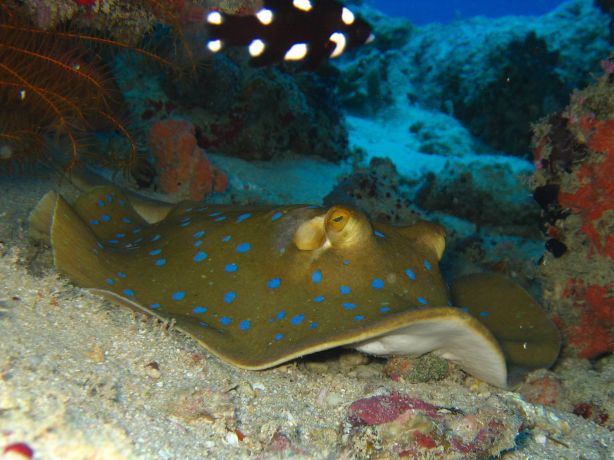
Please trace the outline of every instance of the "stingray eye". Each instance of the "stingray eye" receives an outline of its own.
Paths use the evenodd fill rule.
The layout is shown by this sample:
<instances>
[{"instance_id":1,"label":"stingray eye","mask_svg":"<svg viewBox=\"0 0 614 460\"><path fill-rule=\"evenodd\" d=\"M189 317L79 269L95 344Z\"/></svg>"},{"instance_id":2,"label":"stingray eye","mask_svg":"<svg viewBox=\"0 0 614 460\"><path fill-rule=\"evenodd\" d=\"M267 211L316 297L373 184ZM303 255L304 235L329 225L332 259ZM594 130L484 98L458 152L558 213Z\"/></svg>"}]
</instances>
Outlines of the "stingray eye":
<instances>
[{"instance_id":1,"label":"stingray eye","mask_svg":"<svg viewBox=\"0 0 614 460\"><path fill-rule=\"evenodd\" d=\"M329 217L329 228L334 231L339 232L343 230L351 219L350 213L346 210L342 209L336 209Z\"/></svg>"}]
</instances>

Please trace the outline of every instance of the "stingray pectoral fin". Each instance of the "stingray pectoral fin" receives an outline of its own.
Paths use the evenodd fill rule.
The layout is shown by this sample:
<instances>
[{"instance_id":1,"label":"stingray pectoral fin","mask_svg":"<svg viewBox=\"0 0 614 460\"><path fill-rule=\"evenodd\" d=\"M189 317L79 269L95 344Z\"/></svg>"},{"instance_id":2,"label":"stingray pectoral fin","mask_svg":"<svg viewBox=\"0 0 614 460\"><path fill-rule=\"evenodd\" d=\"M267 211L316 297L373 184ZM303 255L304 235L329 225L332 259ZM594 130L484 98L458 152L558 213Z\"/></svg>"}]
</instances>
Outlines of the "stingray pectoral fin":
<instances>
[{"instance_id":1,"label":"stingray pectoral fin","mask_svg":"<svg viewBox=\"0 0 614 460\"><path fill-rule=\"evenodd\" d=\"M50 191L41 199L29 216L29 237L33 240L48 243L56 204L59 195L55 191Z\"/></svg>"},{"instance_id":2,"label":"stingray pectoral fin","mask_svg":"<svg viewBox=\"0 0 614 460\"><path fill-rule=\"evenodd\" d=\"M489 331L478 321L456 308L442 307L412 312L413 320L406 318L407 323L400 327L386 332L381 335L348 345L364 352L380 356L403 355L418 356L428 352L434 352L446 359L455 362L465 371L495 386L506 387L507 375L505 358L499 345Z\"/></svg>"},{"instance_id":3,"label":"stingray pectoral fin","mask_svg":"<svg viewBox=\"0 0 614 460\"><path fill-rule=\"evenodd\" d=\"M451 296L454 304L464 308L488 328L500 343L507 358L510 372L519 375L518 370L528 371L533 369L550 367L558 356L561 340L559 331L538 303L521 287L505 276L490 273L469 275L454 281L451 291Z\"/></svg>"},{"instance_id":4,"label":"stingray pectoral fin","mask_svg":"<svg viewBox=\"0 0 614 460\"><path fill-rule=\"evenodd\" d=\"M105 258L101 253L101 248L95 235L68 203L61 196L56 195L50 231L50 239L53 250L54 263L58 270L66 275L79 286L86 287L94 287L100 283L100 279L108 270L104 265Z\"/></svg>"}]
</instances>

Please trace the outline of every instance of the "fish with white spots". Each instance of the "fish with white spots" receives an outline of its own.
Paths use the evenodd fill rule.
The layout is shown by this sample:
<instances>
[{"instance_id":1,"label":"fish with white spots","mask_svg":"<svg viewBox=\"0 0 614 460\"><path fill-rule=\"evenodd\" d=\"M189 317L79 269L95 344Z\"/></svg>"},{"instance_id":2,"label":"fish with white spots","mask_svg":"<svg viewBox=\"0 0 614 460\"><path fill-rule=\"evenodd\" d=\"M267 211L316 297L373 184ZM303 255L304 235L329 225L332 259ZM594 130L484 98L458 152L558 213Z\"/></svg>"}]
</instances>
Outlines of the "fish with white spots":
<instances>
[{"instance_id":1,"label":"fish with white spots","mask_svg":"<svg viewBox=\"0 0 614 460\"><path fill-rule=\"evenodd\" d=\"M450 306L449 292L437 266L445 247L443 227L423 221L410 227L394 227L371 222L364 214L341 205L326 209L302 205L249 209L189 202L177 204L164 220L150 224L134 210L121 191L112 187L98 187L80 197L72 207L60 196L50 191L33 213L33 225L47 228L53 249L56 268L79 285L140 310L170 320L214 354L237 366L249 369L265 369L304 355L338 346L349 346L376 355L415 355L433 351L459 364L462 369L494 385L505 386L507 379L506 361L517 368L532 369L551 365L559 352L559 333L534 300L523 290L502 276L488 275L455 283L452 300L464 309Z\"/></svg>"},{"instance_id":2,"label":"fish with white spots","mask_svg":"<svg viewBox=\"0 0 614 460\"><path fill-rule=\"evenodd\" d=\"M360 46L373 40L371 28L367 22L357 16L347 7L335 0L263 0L263 6L253 15L236 15L215 11L209 12L206 18L208 39L207 44L209 51L216 53L228 47L247 47L253 64L259 66L299 60L307 67L313 68L329 59L341 56L346 50Z\"/></svg>"}]
</instances>

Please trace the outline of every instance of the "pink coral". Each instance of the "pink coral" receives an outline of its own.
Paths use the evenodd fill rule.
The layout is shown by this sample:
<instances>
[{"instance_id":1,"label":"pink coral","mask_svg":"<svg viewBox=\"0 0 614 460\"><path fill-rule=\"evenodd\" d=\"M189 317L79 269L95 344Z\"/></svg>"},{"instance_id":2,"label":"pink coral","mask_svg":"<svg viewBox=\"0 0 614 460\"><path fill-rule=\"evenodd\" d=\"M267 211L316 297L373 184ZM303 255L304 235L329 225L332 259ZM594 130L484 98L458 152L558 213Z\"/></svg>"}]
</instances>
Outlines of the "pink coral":
<instances>
[{"instance_id":1,"label":"pink coral","mask_svg":"<svg viewBox=\"0 0 614 460\"><path fill-rule=\"evenodd\" d=\"M225 174L213 166L206 157L204 150L198 147L195 135L195 127L185 120L167 119L157 122L152 126L149 137L149 147L156 161L156 168L159 175L159 184L162 191L171 194L180 199L189 199L200 201L207 195L215 191L222 192L226 190L228 184L228 180Z\"/></svg>"}]
</instances>

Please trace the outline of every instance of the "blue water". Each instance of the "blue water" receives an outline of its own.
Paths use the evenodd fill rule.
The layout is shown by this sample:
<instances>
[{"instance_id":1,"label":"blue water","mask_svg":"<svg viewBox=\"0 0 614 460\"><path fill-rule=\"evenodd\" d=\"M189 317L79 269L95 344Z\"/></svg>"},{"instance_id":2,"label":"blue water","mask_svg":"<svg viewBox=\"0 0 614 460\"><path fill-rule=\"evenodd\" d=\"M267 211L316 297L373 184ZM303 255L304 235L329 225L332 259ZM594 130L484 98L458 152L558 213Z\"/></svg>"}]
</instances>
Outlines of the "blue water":
<instances>
[{"instance_id":1,"label":"blue water","mask_svg":"<svg viewBox=\"0 0 614 460\"><path fill-rule=\"evenodd\" d=\"M455 19L463 19L475 16L498 17L509 15L541 15L550 11L565 1L561 0L437 0L371 0L372 5L389 15L408 17L415 25L421 25L432 22L449 22Z\"/></svg>"}]
</instances>

